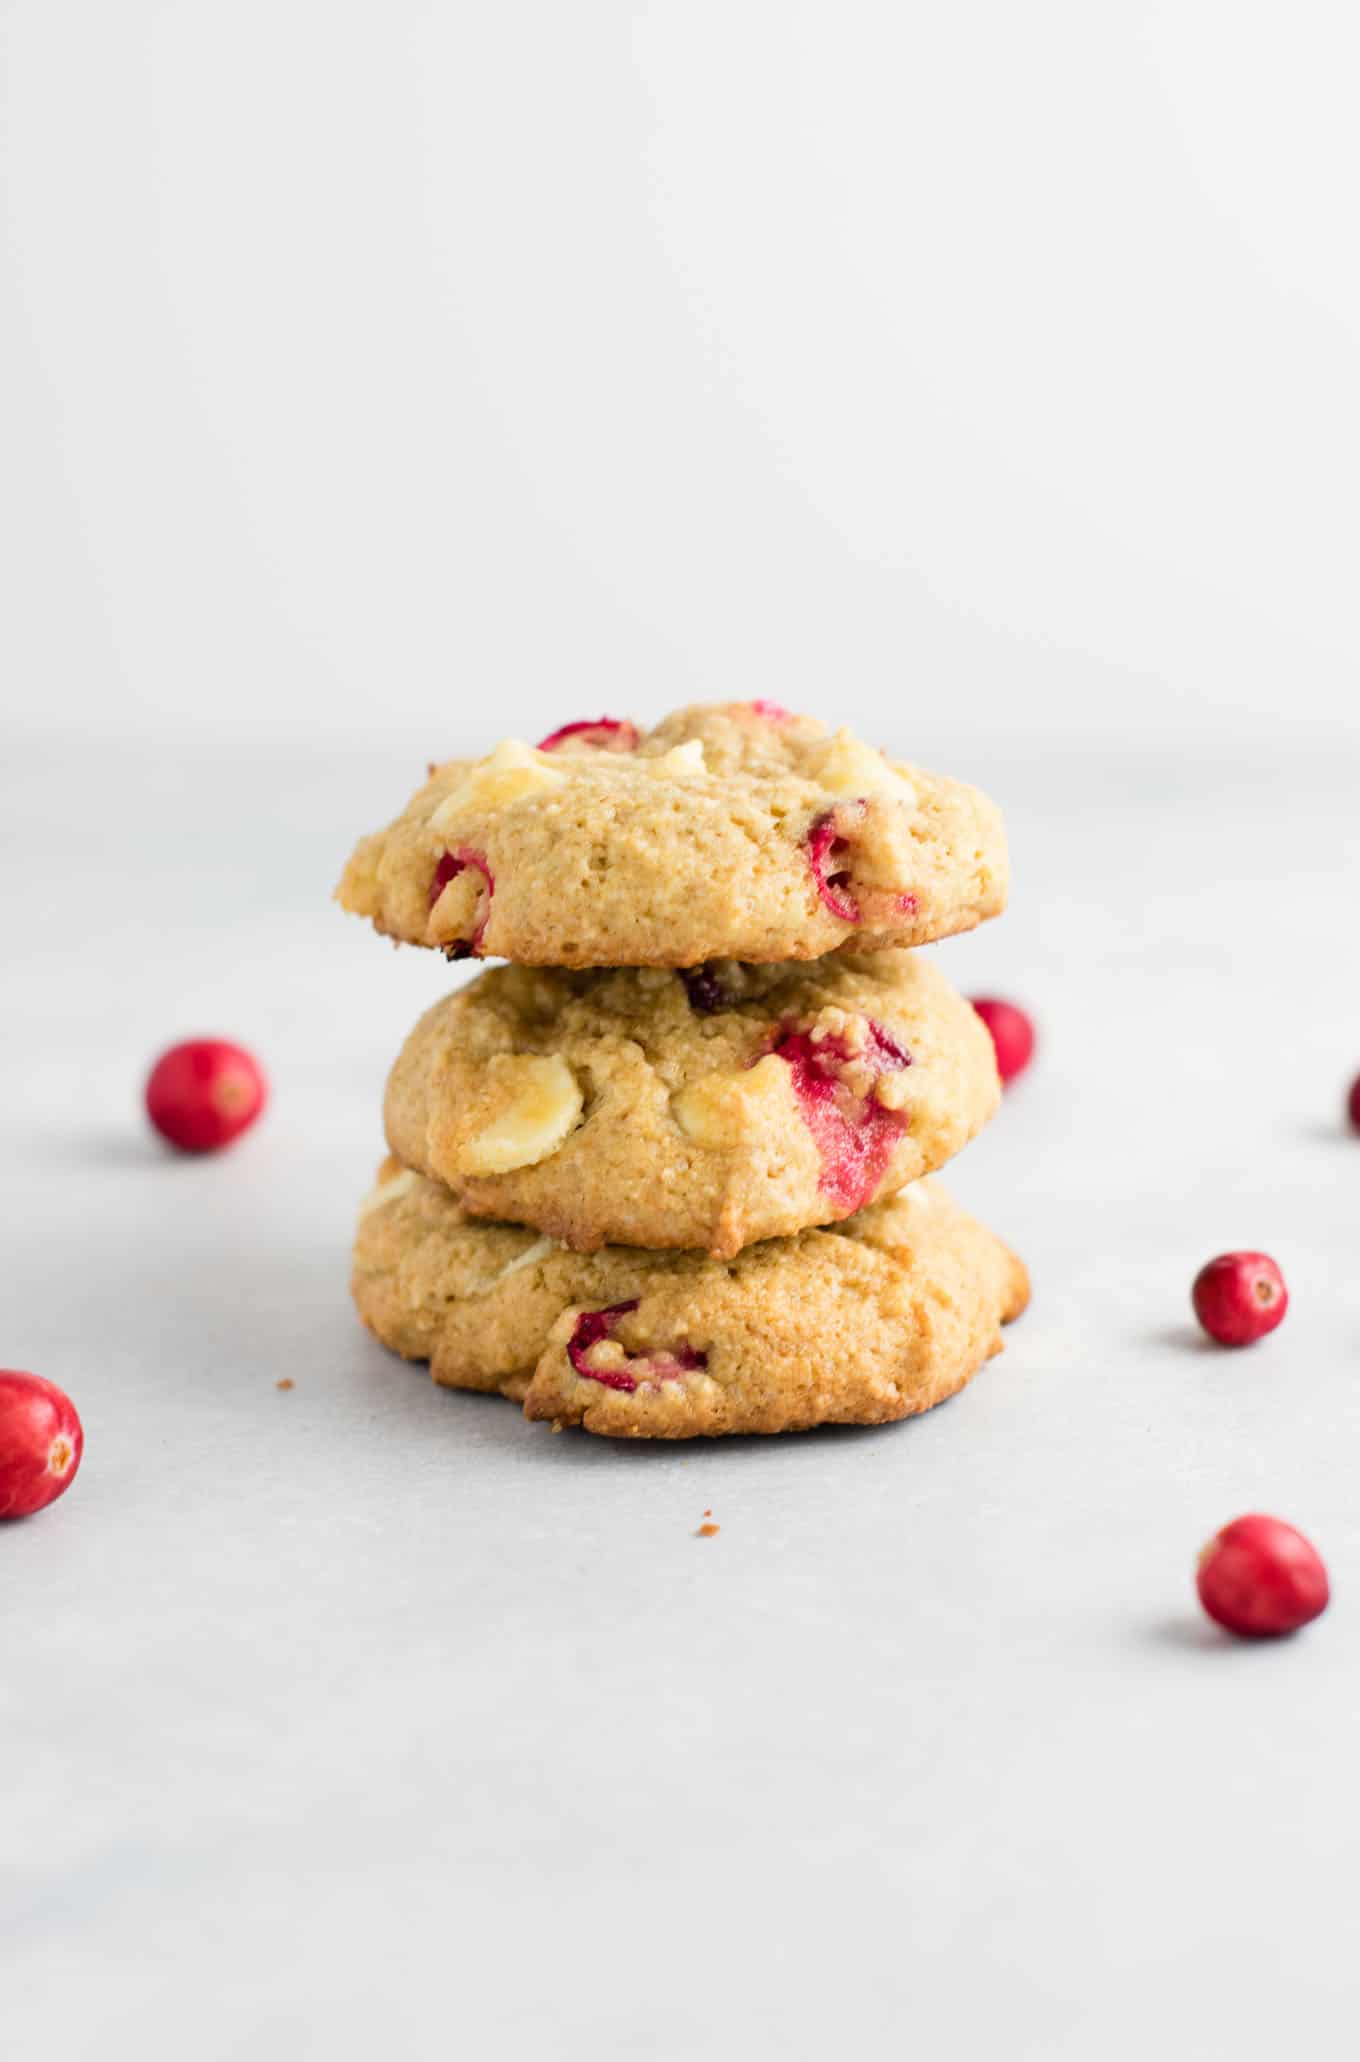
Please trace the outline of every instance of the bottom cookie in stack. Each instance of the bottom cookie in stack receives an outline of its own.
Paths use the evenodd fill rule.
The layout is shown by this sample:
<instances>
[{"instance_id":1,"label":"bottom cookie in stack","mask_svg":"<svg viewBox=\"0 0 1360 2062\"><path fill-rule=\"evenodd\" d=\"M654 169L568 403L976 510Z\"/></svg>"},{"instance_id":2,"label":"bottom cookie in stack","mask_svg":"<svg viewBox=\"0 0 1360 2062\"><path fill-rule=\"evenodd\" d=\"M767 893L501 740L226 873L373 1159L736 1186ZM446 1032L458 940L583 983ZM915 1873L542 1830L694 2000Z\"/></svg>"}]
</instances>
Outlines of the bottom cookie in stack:
<instances>
[{"instance_id":1,"label":"bottom cookie in stack","mask_svg":"<svg viewBox=\"0 0 1360 2062\"><path fill-rule=\"evenodd\" d=\"M932 1181L923 1180L835 1225L749 1246L732 1259L613 1246L583 1255L524 1228L469 1218L446 1189L389 1158L360 1214L351 1287L361 1318L382 1343L408 1359L428 1360L437 1383L502 1395L523 1404L526 1416L609 1436L668 1438L808 1429L821 1424L875 1424L920 1413L958 1391L1001 1346L1001 1327L1024 1311L1030 1290L1023 1263Z\"/></svg>"}]
</instances>

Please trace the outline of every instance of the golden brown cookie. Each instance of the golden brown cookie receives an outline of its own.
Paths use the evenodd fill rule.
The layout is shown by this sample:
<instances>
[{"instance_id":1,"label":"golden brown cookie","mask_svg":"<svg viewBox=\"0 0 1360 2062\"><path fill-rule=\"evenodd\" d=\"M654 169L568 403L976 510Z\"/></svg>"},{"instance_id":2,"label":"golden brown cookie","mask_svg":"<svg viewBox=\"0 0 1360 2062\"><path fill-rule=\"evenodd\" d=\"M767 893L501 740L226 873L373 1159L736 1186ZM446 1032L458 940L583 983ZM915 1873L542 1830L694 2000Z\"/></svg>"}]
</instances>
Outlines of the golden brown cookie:
<instances>
[{"instance_id":1,"label":"golden brown cookie","mask_svg":"<svg viewBox=\"0 0 1360 2062\"><path fill-rule=\"evenodd\" d=\"M382 1342L409 1359L429 1360L435 1381L522 1400L526 1415L613 1436L667 1438L804 1429L824 1423L877 1424L923 1411L957 1391L1001 1345L1000 1327L1025 1308L1029 1283L1021 1261L933 1183L918 1183L838 1226L748 1247L734 1260L615 1247L584 1256L523 1228L472 1222L445 1188L389 1160L361 1214L353 1261L352 1290L361 1318Z\"/></svg>"},{"instance_id":2,"label":"golden brown cookie","mask_svg":"<svg viewBox=\"0 0 1360 2062\"><path fill-rule=\"evenodd\" d=\"M530 1225L584 1252L609 1243L655 1248L698 1247L728 1257L751 1243L840 1219L941 1165L976 1133L998 1107L1000 1087L991 1037L974 1011L924 955L892 951L754 966L718 961L696 970L571 971L509 967L493 969L431 1008L411 1034L390 1076L384 1109L388 1144L401 1161L451 1187L469 1214Z\"/></svg>"},{"instance_id":3,"label":"golden brown cookie","mask_svg":"<svg viewBox=\"0 0 1360 2062\"><path fill-rule=\"evenodd\" d=\"M684 708L647 733L613 721L566 726L534 748L510 740L482 761L439 764L396 822L359 842L337 890L341 903L395 938L465 956L503 957L528 965L689 967L717 957L756 962L814 958L847 945L858 952L925 942L971 928L1006 904L1007 855L1000 815L978 790L889 760L847 732L759 701Z\"/></svg>"}]
</instances>

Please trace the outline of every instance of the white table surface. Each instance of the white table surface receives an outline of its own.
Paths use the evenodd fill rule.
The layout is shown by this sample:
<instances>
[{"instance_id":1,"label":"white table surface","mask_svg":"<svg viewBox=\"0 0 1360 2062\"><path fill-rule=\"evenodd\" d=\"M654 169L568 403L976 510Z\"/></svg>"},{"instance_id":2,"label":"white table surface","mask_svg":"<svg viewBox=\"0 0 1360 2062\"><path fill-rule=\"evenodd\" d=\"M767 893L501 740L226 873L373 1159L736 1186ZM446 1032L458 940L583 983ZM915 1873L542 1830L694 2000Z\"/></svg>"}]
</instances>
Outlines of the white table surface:
<instances>
[{"instance_id":1,"label":"white table surface","mask_svg":"<svg viewBox=\"0 0 1360 2062\"><path fill-rule=\"evenodd\" d=\"M379 1157L378 1096L400 1036L451 975L433 955L392 951L326 902L347 843L403 797L417 756L291 742L126 746L11 740L5 754L1 1358L66 1385L88 1432L83 1474L58 1508L1 1532L0 2043L6 2056L179 2058L817 2056L1335 2058L1354 2054L1360 1571L1360 1150L1338 1115L1360 1048L1354 755L1270 764L1009 752L939 732L930 757L988 783L1009 810L1017 868L1013 914L939 954L961 986L1014 992L1040 1017L1042 1057L951 1179L1031 1261L1036 1301L1003 1356L953 1405L894 1429L649 1449L550 1434L500 1402L444 1393L364 1337L345 1294L351 1216ZM1291 1644L1235 1646L1200 1619L1190 1585L1195 1549L1221 1521L1255 1507L1299 1522L1330 1560L1334 1609ZM165 1156L142 1125L139 1084L161 1045L200 1030L238 1036L262 1055L275 1085L269 1117L234 1153L200 1163ZM1294 1295L1284 1330L1250 1354L1209 1350L1188 1324L1189 1279L1204 1257L1237 1243L1274 1251Z\"/></svg>"}]
</instances>

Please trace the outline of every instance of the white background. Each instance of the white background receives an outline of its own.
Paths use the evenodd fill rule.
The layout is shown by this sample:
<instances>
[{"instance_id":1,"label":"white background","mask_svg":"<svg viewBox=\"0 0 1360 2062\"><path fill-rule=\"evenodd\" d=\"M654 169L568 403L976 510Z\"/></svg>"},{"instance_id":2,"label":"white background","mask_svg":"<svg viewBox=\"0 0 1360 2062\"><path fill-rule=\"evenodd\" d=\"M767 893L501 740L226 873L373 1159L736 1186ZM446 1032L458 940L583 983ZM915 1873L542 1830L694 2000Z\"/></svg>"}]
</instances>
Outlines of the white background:
<instances>
[{"instance_id":1,"label":"white background","mask_svg":"<svg viewBox=\"0 0 1360 2062\"><path fill-rule=\"evenodd\" d=\"M1356 690L1360 413L1354 14L1343 6L908 5L512 0L493 6L243 0L225 5L9 3L4 19L5 373L0 398L9 594L0 631L5 690L25 717L156 728L166 716L363 729L485 706L646 705L761 683L799 701L931 721L942 701L1040 743L1115 727L1167 749L1183 732L1300 731L1340 720Z\"/></svg>"},{"instance_id":2,"label":"white background","mask_svg":"<svg viewBox=\"0 0 1360 2062\"><path fill-rule=\"evenodd\" d=\"M1356 1153L1338 1111L1360 1051L1356 915L1358 342L1356 36L1343 8L807 5L0 5L3 40L0 440L3 942L0 1359L62 1380L86 1418L86 1468L59 1509L0 1536L0 2046L81 2062L401 2056L1012 2055L1032 2062L1353 2054L1360 1296ZM433 955L391 953L326 902L348 844L402 802L426 757L606 709L645 717L695 695L761 693L816 710L995 792L1012 826L1017 891L1007 921L940 950L955 980L1019 994L1041 1019L1041 1059L950 1179L1032 1262L1037 1300L1002 1360L954 1405L906 1428L648 1452L550 1434L494 1402L440 1394L358 1333L343 1282L353 1209L377 1161L380 1081L410 1021L451 977ZM1284 1647L1233 1648L1196 1616L1188 1572L1203 1536L1249 1507L1275 1508L1318 1538L1338 1591L1329 1617ZM143 1135L138 1088L161 1044L206 1029L256 1046L275 1087L268 1120L221 1161L173 1163ZM1185 1319L1194 1268L1234 1243L1275 1250L1294 1292L1286 1327L1248 1356L1202 1350Z\"/></svg>"}]
</instances>

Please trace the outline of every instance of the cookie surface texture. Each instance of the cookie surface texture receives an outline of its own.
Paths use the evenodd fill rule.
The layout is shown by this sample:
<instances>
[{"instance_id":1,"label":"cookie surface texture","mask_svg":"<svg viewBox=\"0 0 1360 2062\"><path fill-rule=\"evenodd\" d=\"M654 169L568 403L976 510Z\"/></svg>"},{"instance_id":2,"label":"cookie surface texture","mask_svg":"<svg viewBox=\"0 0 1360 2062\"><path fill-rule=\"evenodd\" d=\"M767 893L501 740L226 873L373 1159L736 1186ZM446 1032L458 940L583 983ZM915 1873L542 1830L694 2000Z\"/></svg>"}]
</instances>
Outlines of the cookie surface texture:
<instances>
[{"instance_id":1,"label":"cookie surface texture","mask_svg":"<svg viewBox=\"0 0 1360 2062\"><path fill-rule=\"evenodd\" d=\"M645 733L623 723L568 724L536 747L510 740L484 759L439 764L397 820L356 847L337 891L342 904L397 940L443 949L450 957L503 957L521 964L572 967L691 967L712 959L765 962L918 944L966 930L1003 910L1007 889L1007 853L999 812L979 790L890 760L850 734L759 701L686 707Z\"/></svg>"},{"instance_id":2,"label":"cookie surface texture","mask_svg":"<svg viewBox=\"0 0 1360 2062\"><path fill-rule=\"evenodd\" d=\"M922 1412L959 1390L1001 1345L1001 1327L1025 1308L1029 1283L1021 1261L932 1182L920 1182L834 1228L761 1243L727 1263L694 1253L660 1254L615 1246L584 1256L527 1229L472 1221L443 1187L389 1159L361 1212L351 1284L361 1318L383 1343L406 1358L428 1361L437 1383L502 1394L523 1403L526 1416L617 1437L672 1439L726 1433L771 1433L829 1424L877 1424Z\"/></svg>"},{"instance_id":3,"label":"cookie surface texture","mask_svg":"<svg viewBox=\"0 0 1360 2062\"><path fill-rule=\"evenodd\" d=\"M700 969L577 972L511 967L491 969L429 1010L409 1038L389 1078L384 1111L389 1148L405 1165L449 1185L469 1214L529 1225L583 1252L608 1244L700 1248L727 1258L754 1242L837 1221L942 1165L988 1121L1001 1098L992 1039L974 1011L923 954L897 951L771 964L708 963Z\"/></svg>"}]
</instances>

